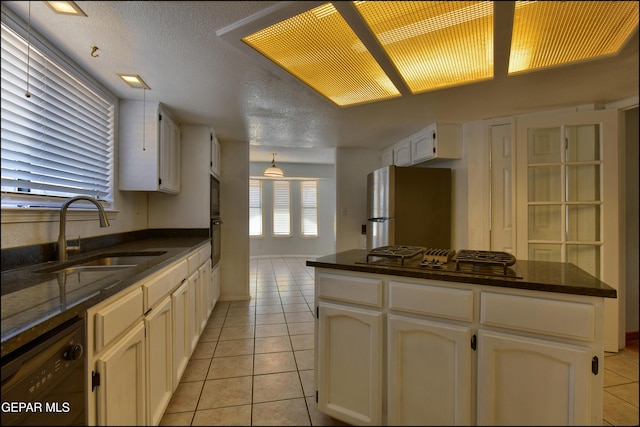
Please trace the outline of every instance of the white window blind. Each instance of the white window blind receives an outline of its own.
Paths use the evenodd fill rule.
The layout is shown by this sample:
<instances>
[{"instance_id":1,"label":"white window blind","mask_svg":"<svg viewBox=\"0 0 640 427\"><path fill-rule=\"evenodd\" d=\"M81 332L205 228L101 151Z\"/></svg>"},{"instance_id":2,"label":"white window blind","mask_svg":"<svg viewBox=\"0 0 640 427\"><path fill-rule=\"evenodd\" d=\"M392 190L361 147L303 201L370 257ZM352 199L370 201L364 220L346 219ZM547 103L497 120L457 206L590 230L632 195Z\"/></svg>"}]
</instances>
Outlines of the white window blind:
<instances>
[{"instance_id":1,"label":"white window blind","mask_svg":"<svg viewBox=\"0 0 640 427\"><path fill-rule=\"evenodd\" d=\"M1 48L2 70L1 148L2 156L2 206L41 207L59 206L65 198L80 195L87 195L102 201L107 208L113 200L113 157L114 109L113 101L107 100L46 56L31 43L27 59L27 42L2 22L2 44ZM31 96L25 97L27 89Z\"/></svg>"},{"instance_id":2,"label":"white window blind","mask_svg":"<svg viewBox=\"0 0 640 427\"><path fill-rule=\"evenodd\" d=\"M290 183L287 181L273 181L273 236L291 236L290 217Z\"/></svg>"},{"instance_id":3,"label":"white window blind","mask_svg":"<svg viewBox=\"0 0 640 427\"><path fill-rule=\"evenodd\" d=\"M261 181L252 179L249 182L249 232L250 236L263 236L262 223L262 194Z\"/></svg>"},{"instance_id":4,"label":"white window blind","mask_svg":"<svg viewBox=\"0 0 640 427\"><path fill-rule=\"evenodd\" d=\"M309 237L314 237L318 236L318 210L317 187L317 181L301 181L301 230L302 236Z\"/></svg>"}]
</instances>

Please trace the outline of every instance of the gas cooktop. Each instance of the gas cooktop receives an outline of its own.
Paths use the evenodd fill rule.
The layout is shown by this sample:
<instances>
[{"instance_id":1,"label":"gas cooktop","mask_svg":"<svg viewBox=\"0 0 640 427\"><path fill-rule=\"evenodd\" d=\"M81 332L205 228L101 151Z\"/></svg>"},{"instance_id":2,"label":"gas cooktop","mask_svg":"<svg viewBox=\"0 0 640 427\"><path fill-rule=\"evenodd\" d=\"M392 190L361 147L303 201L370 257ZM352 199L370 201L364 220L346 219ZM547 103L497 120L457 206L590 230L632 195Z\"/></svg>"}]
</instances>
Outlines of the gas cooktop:
<instances>
[{"instance_id":1,"label":"gas cooktop","mask_svg":"<svg viewBox=\"0 0 640 427\"><path fill-rule=\"evenodd\" d=\"M401 246L397 245L375 248L367 252L366 262L360 264L411 269L425 270L450 274L489 276L494 276L520 279L523 277L518 273L515 256L506 252L492 251L464 250L457 251L449 249L441 249L412 246Z\"/></svg>"}]
</instances>

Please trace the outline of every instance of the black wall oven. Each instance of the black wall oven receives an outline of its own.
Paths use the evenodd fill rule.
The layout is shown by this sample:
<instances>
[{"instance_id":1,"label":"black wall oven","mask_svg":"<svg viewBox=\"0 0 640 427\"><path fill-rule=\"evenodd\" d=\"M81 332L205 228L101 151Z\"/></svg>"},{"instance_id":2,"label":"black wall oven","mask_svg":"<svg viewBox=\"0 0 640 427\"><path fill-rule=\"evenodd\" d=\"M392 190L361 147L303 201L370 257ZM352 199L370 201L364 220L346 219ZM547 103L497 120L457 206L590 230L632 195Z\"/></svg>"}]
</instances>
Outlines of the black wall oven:
<instances>
[{"instance_id":1,"label":"black wall oven","mask_svg":"<svg viewBox=\"0 0 640 427\"><path fill-rule=\"evenodd\" d=\"M214 268L218 263L220 259L221 228L222 222L220 216L220 181L213 175L210 176L210 226L211 250L212 268Z\"/></svg>"}]
</instances>

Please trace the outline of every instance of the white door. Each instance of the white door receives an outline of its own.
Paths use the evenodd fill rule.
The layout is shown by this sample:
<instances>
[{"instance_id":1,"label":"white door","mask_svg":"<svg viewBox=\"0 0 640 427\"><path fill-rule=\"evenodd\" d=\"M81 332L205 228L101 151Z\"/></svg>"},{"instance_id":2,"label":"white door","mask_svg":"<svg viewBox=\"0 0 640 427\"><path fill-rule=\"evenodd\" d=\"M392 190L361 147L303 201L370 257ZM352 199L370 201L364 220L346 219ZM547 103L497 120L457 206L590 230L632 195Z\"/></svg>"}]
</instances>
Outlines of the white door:
<instances>
[{"instance_id":1,"label":"white door","mask_svg":"<svg viewBox=\"0 0 640 427\"><path fill-rule=\"evenodd\" d=\"M316 353L317 400L320 411L342 421L355 425L381 425L382 419L382 313L377 311L320 303L318 325L318 348L323 350Z\"/></svg>"},{"instance_id":2,"label":"white door","mask_svg":"<svg viewBox=\"0 0 640 427\"><path fill-rule=\"evenodd\" d=\"M189 282L185 281L171 296L172 308L173 351L173 392L177 387L190 358L191 354L193 327L191 327L190 314L190 293Z\"/></svg>"},{"instance_id":3,"label":"white door","mask_svg":"<svg viewBox=\"0 0 640 427\"><path fill-rule=\"evenodd\" d=\"M401 316L389 315L388 324L388 425L472 425L472 368L471 329L467 327Z\"/></svg>"},{"instance_id":4,"label":"white door","mask_svg":"<svg viewBox=\"0 0 640 427\"><path fill-rule=\"evenodd\" d=\"M512 128L511 124L492 125L489 130L490 142L490 179L491 197L490 246L491 250L507 252L515 255L515 247L513 239L515 207L513 201L514 179L512 171Z\"/></svg>"},{"instance_id":5,"label":"white door","mask_svg":"<svg viewBox=\"0 0 640 427\"><path fill-rule=\"evenodd\" d=\"M619 254L618 145L617 110L598 110L581 112L534 115L517 120L517 253L519 259L571 262L619 290L620 258ZM619 291L617 298L605 298L605 351L616 352L624 346L624 325L618 307L625 304Z\"/></svg>"},{"instance_id":6,"label":"white door","mask_svg":"<svg viewBox=\"0 0 640 427\"><path fill-rule=\"evenodd\" d=\"M591 367L592 352L585 348L554 342L489 331L478 330L477 425L505 425L509 426L524 425L590 425L594 423L593 413L597 419L597 425L602 422L602 408L593 408L591 399L593 386Z\"/></svg>"},{"instance_id":7,"label":"white door","mask_svg":"<svg viewBox=\"0 0 640 427\"><path fill-rule=\"evenodd\" d=\"M146 425L146 420L145 347L145 331L144 322L140 321L137 325L100 358L96 362L96 369L101 379L101 385L97 387L97 425Z\"/></svg>"},{"instance_id":8,"label":"white door","mask_svg":"<svg viewBox=\"0 0 640 427\"><path fill-rule=\"evenodd\" d=\"M147 333L147 419L151 425L158 425L171 398L173 392L172 337L172 324L171 299L168 295L164 300L151 310L150 314L145 318L145 325Z\"/></svg>"}]
</instances>

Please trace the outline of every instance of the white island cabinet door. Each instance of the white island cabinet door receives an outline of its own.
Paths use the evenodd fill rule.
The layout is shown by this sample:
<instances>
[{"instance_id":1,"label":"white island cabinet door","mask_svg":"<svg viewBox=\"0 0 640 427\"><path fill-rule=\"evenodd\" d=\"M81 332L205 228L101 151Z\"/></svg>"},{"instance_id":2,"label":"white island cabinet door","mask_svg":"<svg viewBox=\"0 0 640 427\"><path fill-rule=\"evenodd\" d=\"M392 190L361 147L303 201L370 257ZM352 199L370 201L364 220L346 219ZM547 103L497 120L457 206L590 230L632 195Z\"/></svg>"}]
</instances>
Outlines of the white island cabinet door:
<instances>
[{"instance_id":1,"label":"white island cabinet door","mask_svg":"<svg viewBox=\"0 0 640 427\"><path fill-rule=\"evenodd\" d=\"M140 322L100 358L96 362L96 370L102 380L102 385L96 388L97 392L97 425L146 425L145 406L146 399L145 346L145 330L144 321Z\"/></svg>"},{"instance_id":2,"label":"white island cabinet door","mask_svg":"<svg viewBox=\"0 0 640 427\"><path fill-rule=\"evenodd\" d=\"M592 425L595 421L589 417L591 409L593 391L592 353L589 349L567 344L489 331L479 330L478 353L477 425ZM601 411L593 411L600 414L599 419L594 424L602 425ZM602 401L600 392L600 406Z\"/></svg>"},{"instance_id":3,"label":"white island cabinet door","mask_svg":"<svg viewBox=\"0 0 640 427\"><path fill-rule=\"evenodd\" d=\"M388 425L472 425L472 371L471 328L463 326L393 315L389 315L388 324Z\"/></svg>"},{"instance_id":4,"label":"white island cabinet door","mask_svg":"<svg viewBox=\"0 0 640 427\"><path fill-rule=\"evenodd\" d=\"M322 351L316 355L318 406L322 412L353 425L381 425L382 419L382 313L376 311L323 303L319 303L318 331L319 347Z\"/></svg>"}]
</instances>

